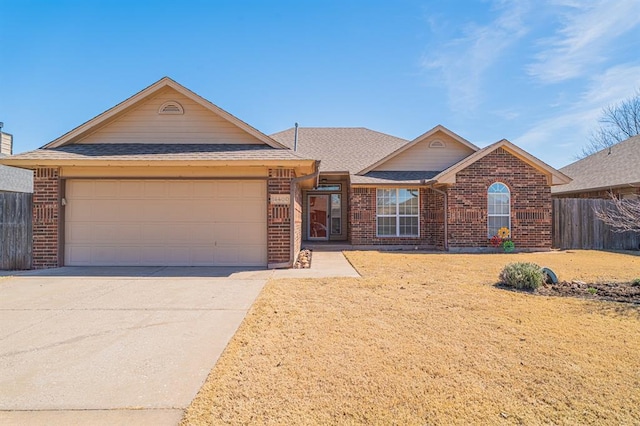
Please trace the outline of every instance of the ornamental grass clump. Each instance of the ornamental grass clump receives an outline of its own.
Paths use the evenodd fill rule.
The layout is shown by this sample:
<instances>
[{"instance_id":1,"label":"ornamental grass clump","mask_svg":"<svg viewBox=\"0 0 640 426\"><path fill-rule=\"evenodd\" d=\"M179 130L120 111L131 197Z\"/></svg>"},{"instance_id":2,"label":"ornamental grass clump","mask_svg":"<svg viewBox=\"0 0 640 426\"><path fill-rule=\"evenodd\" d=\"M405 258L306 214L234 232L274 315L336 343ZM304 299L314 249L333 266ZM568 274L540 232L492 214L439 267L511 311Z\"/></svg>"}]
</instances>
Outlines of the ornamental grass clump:
<instances>
[{"instance_id":1,"label":"ornamental grass clump","mask_svg":"<svg viewBox=\"0 0 640 426\"><path fill-rule=\"evenodd\" d=\"M510 287L520 289L535 290L544 282L544 276L541 267L534 263L518 262L520 263L511 263L504 267L499 276L501 282Z\"/></svg>"}]
</instances>

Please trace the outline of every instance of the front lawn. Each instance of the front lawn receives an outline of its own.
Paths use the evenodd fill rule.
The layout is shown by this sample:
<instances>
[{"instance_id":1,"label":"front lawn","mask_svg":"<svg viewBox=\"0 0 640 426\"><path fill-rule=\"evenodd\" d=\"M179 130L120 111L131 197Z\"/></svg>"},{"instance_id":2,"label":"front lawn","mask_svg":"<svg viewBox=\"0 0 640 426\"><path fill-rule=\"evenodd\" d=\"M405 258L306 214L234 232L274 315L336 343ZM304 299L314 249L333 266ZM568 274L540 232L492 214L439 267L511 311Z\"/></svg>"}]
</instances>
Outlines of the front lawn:
<instances>
[{"instance_id":1,"label":"front lawn","mask_svg":"<svg viewBox=\"0 0 640 426\"><path fill-rule=\"evenodd\" d=\"M345 253L364 278L285 280L270 280L185 415L183 424L543 424L640 424L640 305L532 295L494 287L501 268L509 262L533 262L552 268L561 280L593 282L629 281L640 276L640 256L592 251L476 255L362 251Z\"/></svg>"}]
</instances>

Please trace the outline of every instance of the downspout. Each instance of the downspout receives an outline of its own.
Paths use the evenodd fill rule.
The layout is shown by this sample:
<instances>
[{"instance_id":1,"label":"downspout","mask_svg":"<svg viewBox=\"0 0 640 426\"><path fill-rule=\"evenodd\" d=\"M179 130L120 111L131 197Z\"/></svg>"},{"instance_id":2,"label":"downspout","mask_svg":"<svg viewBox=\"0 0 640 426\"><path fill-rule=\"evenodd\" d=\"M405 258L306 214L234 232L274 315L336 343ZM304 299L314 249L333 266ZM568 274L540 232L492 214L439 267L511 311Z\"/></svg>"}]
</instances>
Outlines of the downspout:
<instances>
[{"instance_id":1,"label":"downspout","mask_svg":"<svg viewBox=\"0 0 640 426\"><path fill-rule=\"evenodd\" d=\"M443 195L444 201L444 209L443 213L444 227L444 250L448 251L449 247L448 240L448 196L446 191L439 190L434 187L435 181L431 180L431 181L422 180L421 183L425 185L429 188L435 192Z\"/></svg>"},{"instance_id":2,"label":"downspout","mask_svg":"<svg viewBox=\"0 0 640 426\"><path fill-rule=\"evenodd\" d=\"M319 172L319 161L315 160L315 172L312 174L298 177L291 179L290 196L290 261L286 264L285 268L291 268L294 264L297 253L295 253L295 191L298 183L307 180L315 178L316 181L314 186L318 186ZM297 128L297 122L296 124L296 130Z\"/></svg>"}]
</instances>

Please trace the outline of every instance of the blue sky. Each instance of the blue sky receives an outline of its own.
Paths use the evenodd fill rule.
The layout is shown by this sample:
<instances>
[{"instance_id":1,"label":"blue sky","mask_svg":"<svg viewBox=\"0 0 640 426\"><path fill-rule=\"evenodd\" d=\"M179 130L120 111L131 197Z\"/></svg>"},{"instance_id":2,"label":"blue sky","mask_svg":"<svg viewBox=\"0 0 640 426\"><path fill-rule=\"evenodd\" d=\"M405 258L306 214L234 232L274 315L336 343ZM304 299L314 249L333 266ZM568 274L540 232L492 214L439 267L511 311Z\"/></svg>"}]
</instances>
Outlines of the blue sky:
<instances>
[{"instance_id":1,"label":"blue sky","mask_svg":"<svg viewBox=\"0 0 640 426\"><path fill-rule=\"evenodd\" d=\"M481 147L505 137L556 168L571 163L595 127L602 108L631 96L640 86L640 0L484 1L351 0L332 1L174 1L58 1L0 0L0 121L4 121L4 131L14 134L14 153L38 148L167 75L268 135L292 126L365 127L411 140L439 123Z\"/></svg>"}]
</instances>

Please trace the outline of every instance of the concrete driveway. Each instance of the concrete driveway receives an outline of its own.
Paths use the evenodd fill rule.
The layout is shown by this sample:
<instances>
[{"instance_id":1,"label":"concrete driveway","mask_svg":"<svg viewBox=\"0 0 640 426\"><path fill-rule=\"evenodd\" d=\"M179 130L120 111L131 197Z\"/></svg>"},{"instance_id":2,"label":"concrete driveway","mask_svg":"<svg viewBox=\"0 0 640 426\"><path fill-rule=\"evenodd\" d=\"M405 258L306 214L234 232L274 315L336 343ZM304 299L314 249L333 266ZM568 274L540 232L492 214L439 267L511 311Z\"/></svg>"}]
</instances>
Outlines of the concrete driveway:
<instances>
[{"instance_id":1,"label":"concrete driveway","mask_svg":"<svg viewBox=\"0 0 640 426\"><path fill-rule=\"evenodd\" d=\"M33 271L12 278L0 277L0 424L176 424L196 394L270 275L257 271L238 272L227 268L141 268L63 268L47 271Z\"/></svg>"}]
</instances>

